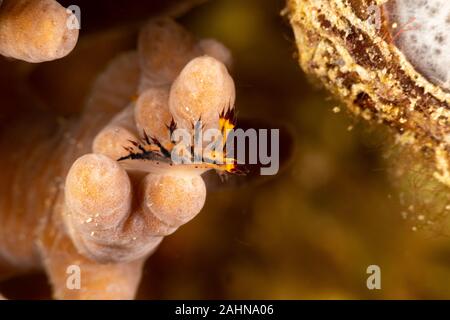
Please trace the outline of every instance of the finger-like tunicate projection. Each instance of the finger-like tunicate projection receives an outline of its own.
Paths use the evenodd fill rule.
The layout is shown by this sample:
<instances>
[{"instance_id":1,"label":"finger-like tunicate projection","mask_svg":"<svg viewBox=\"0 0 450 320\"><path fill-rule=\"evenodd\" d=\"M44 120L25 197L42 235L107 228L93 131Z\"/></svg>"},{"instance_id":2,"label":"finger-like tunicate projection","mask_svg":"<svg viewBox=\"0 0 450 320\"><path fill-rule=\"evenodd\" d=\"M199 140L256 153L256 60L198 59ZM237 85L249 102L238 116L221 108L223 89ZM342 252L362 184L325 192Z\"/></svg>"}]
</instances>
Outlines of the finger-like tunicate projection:
<instances>
[{"instance_id":1,"label":"finger-like tunicate projection","mask_svg":"<svg viewBox=\"0 0 450 320\"><path fill-rule=\"evenodd\" d=\"M67 209L64 216L68 231L79 251L91 258L103 262L119 262L131 261L143 257L156 247L162 240L161 236L156 236L145 233L145 219L137 214L131 215L133 194L129 177L123 168L115 161L105 156L98 154L88 154L78 159L70 170L66 182L65 194Z\"/></svg>"},{"instance_id":2,"label":"finger-like tunicate projection","mask_svg":"<svg viewBox=\"0 0 450 320\"><path fill-rule=\"evenodd\" d=\"M65 196L67 209L65 215L65 220L69 233L77 248L83 253L93 259L104 262L111 261L130 261L143 257L151 252L161 242L162 237L171 234L179 227L194 218L200 211L204 204L206 196L206 188L203 180L199 175L186 173L150 174L146 176L133 193L130 179L123 168L115 161L105 156L98 154L89 154L78 159L71 168L66 180ZM141 204L132 210L132 202Z\"/></svg>"},{"instance_id":3,"label":"finger-like tunicate projection","mask_svg":"<svg viewBox=\"0 0 450 320\"><path fill-rule=\"evenodd\" d=\"M145 207L155 215L155 217L167 225L174 227L187 223L199 213L203 206L206 198L206 189L204 181L199 175L191 174L168 174L164 175L156 174L149 174L144 181L146 185L144 203Z\"/></svg>"},{"instance_id":4,"label":"finger-like tunicate projection","mask_svg":"<svg viewBox=\"0 0 450 320\"><path fill-rule=\"evenodd\" d=\"M175 121L180 127L188 129L192 127L197 121L201 120L206 127L218 127L219 117L222 111L234 107L235 97L235 89L234 82L223 63L209 56L203 56L194 59L187 64L173 84L171 89L169 103L170 111L174 117Z\"/></svg>"},{"instance_id":5,"label":"finger-like tunicate projection","mask_svg":"<svg viewBox=\"0 0 450 320\"><path fill-rule=\"evenodd\" d=\"M163 143L170 141L170 133L167 127L172 122L172 116L169 111L169 87L158 87L149 89L143 92L136 101L135 114L136 127L141 134L145 132L149 135L156 138ZM165 126L161 126L162 123L167 125Z\"/></svg>"},{"instance_id":6,"label":"finger-like tunicate projection","mask_svg":"<svg viewBox=\"0 0 450 320\"><path fill-rule=\"evenodd\" d=\"M131 208L131 183L124 169L116 162L100 154L91 154L79 158L72 166L66 179L66 187L65 191L66 203L72 212L71 219L75 219L77 224L81 224L97 216L101 216L102 222L102 229L113 228L125 218Z\"/></svg>"},{"instance_id":7,"label":"finger-like tunicate projection","mask_svg":"<svg viewBox=\"0 0 450 320\"><path fill-rule=\"evenodd\" d=\"M93 141L92 148L94 152L103 154L114 160L126 155L127 151L122 147L131 141L136 141L139 135L134 124L134 104L131 104L112 119L108 125L99 132Z\"/></svg>"},{"instance_id":8,"label":"finger-like tunicate projection","mask_svg":"<svg viewBox=\"0 0 450 320\"><path fill-rule=\"evenodd\" d=\"M4 0L0 8L0 54L9 57L35 63L54 60L64 57L72 51L76 44L79 31L75 28L69 28L68 23L69 16L65 8L54 0Z\"/></svg>"},{"instance_id":9,"label":"finger-like tunicate projection","mask_svg":"<svg viewBox=\"0 0 450 320\"><path fill-rule=\"evenodd\" d=\"M225 64L227 68L231 68L232 64L232 55L229 49L220 42L211 38L206 39L199 40L199 45L202 50L204 54L212 57L220 61Z\"/></svg>"}]
</instances>

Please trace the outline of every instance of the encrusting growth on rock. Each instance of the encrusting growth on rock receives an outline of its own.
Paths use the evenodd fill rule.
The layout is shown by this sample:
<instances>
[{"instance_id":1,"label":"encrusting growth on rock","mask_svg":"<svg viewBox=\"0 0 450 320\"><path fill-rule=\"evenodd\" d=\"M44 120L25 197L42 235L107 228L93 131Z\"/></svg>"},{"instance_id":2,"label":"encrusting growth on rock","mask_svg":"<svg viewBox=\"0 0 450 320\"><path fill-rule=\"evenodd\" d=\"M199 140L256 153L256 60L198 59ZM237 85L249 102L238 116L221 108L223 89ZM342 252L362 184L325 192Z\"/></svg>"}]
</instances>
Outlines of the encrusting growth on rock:
<instances>
[{"instance_id":1,"label":"encrusting growth on rock","mask_svg":"<svg viewBox=\"0 0 450 320\"><path fill-rule=\"evenodd\" d=\"M418 1L408 0L289 0L286 12L294 31L299 54L299 61L303 70L317 79L347 105L349 110L354 114L372 122L388 125L396 134L398 143L434 162L434 177L444 184L450 187L450 95L446 81L450 74L438 67L447 64L449 53L444 31L449 31L450 25L443 14L438 13L437 8L448 7L447 1L435 0ZM426 57L418 60L417 52L420 48L421 57Z\"/></svg>"},{"instance_id":2,"label":"encrusting growth on rock","mask_svg":"<svg viewBox=\"0 0 450 320\"><path fill-rule=\"evenodd\" d=\"M0 54L4 56L29 62L36 63L58 59L63 57L70 53L76 45L79 32L77 28L70 27L69 19L70 15L56 0L5 0L0 5Z\"/></svg>"},{"instance_id":3,"label":"encrusting growth on rock","mask_svg":"<svg viewBox=\"0 0 450 320\"><path fill-rule=\"evenodd\" d=\"M55 142L46 149L45 165L40 171L47 177L67 177L50 189L42 187L45 183L39 179L33 187L41 187L46 195L43 199L29 198L22 209L2 203L0 209L6 212L4 231L0 225L0 263L15 271L19 265L23 271L43 266L48 274L57 298L86 299L132 299L136 292L145 259L154 251L164 238L195 217L203 207L206 197L206 187L201 174L209 169L232 172L233 163L225 165L209 163L175 164L169 154L175 147L170 134L179 128L196 126L191 122L201 120L209 128L222 129L223 116L233 114L235 95L234 83L225 66L231 59L230 51L215 40L205 47L200 45L187 31L170 19L158 18L148 22L139 37L138 50L124 53L112 61L107 69L98 77L81 118L63 128L64 139L58 139L59 133L52 132ZM10 237L8 225L29 216L28 206L35 208L29 222L38 228L23 246L27 250L17 251L16 246L1 241ZM67 269L70 265L79 265L82 275L82 286L80 290L71 290L66 287ZM14 158L3 160L13 166ZM27 180L16 179L16 183L26 184ZM31 156L37 166L42 161ZM206 52L213 52L216 57L206 56ZM14 178L12 174L5 183ZM34 140L29 142L32 149Z\"/></svg>"}]
</instances>

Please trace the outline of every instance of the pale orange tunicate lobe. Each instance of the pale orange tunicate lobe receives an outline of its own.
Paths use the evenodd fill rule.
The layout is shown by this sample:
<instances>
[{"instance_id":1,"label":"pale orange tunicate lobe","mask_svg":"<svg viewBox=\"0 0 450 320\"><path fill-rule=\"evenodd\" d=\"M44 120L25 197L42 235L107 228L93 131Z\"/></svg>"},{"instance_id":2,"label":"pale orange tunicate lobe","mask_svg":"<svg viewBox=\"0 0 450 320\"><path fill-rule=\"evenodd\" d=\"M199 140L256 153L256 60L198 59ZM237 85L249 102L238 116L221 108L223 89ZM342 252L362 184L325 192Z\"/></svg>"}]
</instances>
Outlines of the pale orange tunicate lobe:
<instances>
[{"instance_id":1,"label":"pale orange tunicate lobe","mask_svg":"<svg viewBox=\"0 0 450 320\"><path fill-rule=\"evenodd\" d=\"M144 130L148 136L157 138L160 142L165 143L170 142L170 134L167 126L171 124L172 116L169 111L169 87L158 87L149 89L141 93L136 103L134 114L137 130L142 137Z\"/></svg>"},{"instance_id":2,"label":"pale orange tunicate lobe","mask_svg":"<svg viewBox=\"0 0 450 320\"><path fill-rule=\"evenodd\" d=\"M232 65L233 61L231 52L225 45L220 42L216 40L211 38L206 38L208 39L203 39L199 41L199 46L204 54L212 57L220 61L225 64L228 69L230 69Z\"/></svg>"},{"instance_id":3,"label":"pale orange tunicate lobe","mask_svg":"<svg viewBox=\"0 0 450 320\"><path fill-rule=\"evenodd\" d=\"M112 119L109 124L98 133L94 139L92 146L94 153L99 153L107 156L114 160L116 160L128 154L129 152L123 148L126 146L131 146L130 141L139 141L138 137L139 135L134 124L134 104L131 104Z\"/></svg>"},{"instance_id":4,"label":"pale orange tunicate lobe","mask_svg":"<svg viewBox=\"0 0 450 320\"><path fill-rule=\"evenodd\" d=\"M154 214L154 216L166 225L177 228L194 218L200 211L205 203L206 195L206 187L204 182L200 175L178 174L169 175L150 174L146 176L144 183L144 195L143 204L146 210Z\"/></svg>"},{"instance_id":5,"label":"pale orange tunicate lobe","mask_svg":"<svg viewBox=\"0 0 450 320\"><path fill-rule=\"evenodd\" d=\"M88 154L78 159L73 165L66 179L65 194L66 209L63 216L67 230L76 248L84 255L98 262L128 262L144 257L152 252L160 243L163 237L172 233L179 227L189 221L197 215L203 207L206 196L206 188L203 180L200 176L187 173L172 174L168 173L163 175L153 174L147 175L138 187L140 196L135 199L134 206L132 200L131 184L127 173L116 162L103 155L95 154Z\"/></svg>"},{"instance_id":6,"label":"pale orange tunicate lobe","mask_svg":"<svg viewBox=\"0 0 450 320\"><path fill-rule=\"evenodd\" d=\"M54 60L64 57L72 51L75 46L78 39L78 30L69 28L68 23L69 16L64 7L54 0L4 0L0 10L0 54L9 57L35 63Z\"/></svg>"},{"instance_id":7,"label":"pale orange tunicate lobe","mask_svg":"<svg viewBox=\"0 0 450 320\"><path fill-rule=\"evenodd\" d=\"M235 98L235 89L234 82L223 63L212 57L207 56L203 56L194 59L187 64L173 84L170 91L169 103L170 111L174 117L176 123L181 127L187 129L191 128L193 123L201 119L206 128L217 128L220 114L223 110L234 106Z\"/></svg>"},{"instance_id":8,"label":"pale orange tunicate lobe","mask_svg":"<svg viewBox=\"0 0 450 320\"><path fill-rule=\"evenodd\" d=\"M181 70L189 61L197 56L201 55L201 50L197 47L195 38L188 32L174 21L167 18L160 18L149 21L140 33L138 41L138 47L139 59L142 72L141 82L141 87L164 85L168 85L174 80Z\"/></svg>"},{"instance_id":9,"label":"pale orange tunicate lobe","mask_svg":"<svg viewBox=\"0 0 450 320\"><path fill-rule=\"evenodd\" d=\"M102 154L88 154L75 161L68 173L65 186L65 209L63 213L63 217L67 231L75 246L80 253L93 260L100 262L123 262L135 260L146 255L160 243L160 238L147 235L142 236L143 232L142 223L131 214L132 202L132 189L130 180L125 170L115 161Z\"/></svg>"},{"instance_id":10,"label":"pale orange tunicate lobe","mask_svg":"<svg viewBox=\"0 0 450 320\"><path fill-rule=\"evenodd\" d=\"M137 136L135 135L125 128L120 126L114 125L108 125L95 137L92 148L95 154L96 153L102 154L107 156L113 160L116 160L129 154L129 152L123 148L124 146L131 145L129 141L138 141Z\"/></svg>"},{"instance_id":11,"label":"pale orange tunicate lobe","mask_svg":"<svg viewBox=\"0 0 450 320\"><path fill-rule=\"evenodd\" d=\"M136 89L139 83L140 71L138 60L138 55L136 51L129 51L119 55L110 62L104 72L99 75L92 88L92 93L87 101L85 112L87 120L93 115L112 116L122 111L125 106L129 103L133 95L136 94Z\"/></svg>"},{"instance_id":12,"label":"pale orange tunicate lobe","mask_svg":"<svg viewBox=\"0 0 450 320\"><path fill-rule=\"evenodd\" d=\"M128 176L124 169L115 161L101 154L87 154L76 160L70 169L66 179L65 188L65 202L71 213L71 218L79 220L76 222L88 222L96 217L100 217L100 223L104 226L113 226L118 224L129 212L131 208L131 184Z\"/></svg>"}]
</instances>

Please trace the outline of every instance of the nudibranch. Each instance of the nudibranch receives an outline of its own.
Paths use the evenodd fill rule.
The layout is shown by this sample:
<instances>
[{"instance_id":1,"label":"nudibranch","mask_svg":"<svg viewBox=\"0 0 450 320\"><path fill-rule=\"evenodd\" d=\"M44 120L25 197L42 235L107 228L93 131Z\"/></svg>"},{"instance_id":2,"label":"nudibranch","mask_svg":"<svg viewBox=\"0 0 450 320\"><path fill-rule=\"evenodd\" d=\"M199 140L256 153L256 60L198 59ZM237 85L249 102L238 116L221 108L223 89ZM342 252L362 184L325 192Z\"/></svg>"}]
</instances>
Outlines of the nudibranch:
<instances>
[{"instance_id":1,"label":"nudibranch","mask_svg":"<svg viewBox=\"0 0 450 320\"><path fill-rule=\"evenodd\" d=\"M203 207L206 197L206 186L201 174L206 171L233 172L236 166L234 159L226 159L225 144L219 146L218 154L206 153L196 162L179 164L172 161L171 153L178 147L185 150L187 157L195 156L189 144L179 144L172 133L183 129L195 141L195 133L213 129L225 135L234 125L235 86L227 68L231 63L231 51L214 39L198 40L170 18L158 18L149 21L142 29L138 38L137 50L123 53L113 60L95 82L80 119L66 123L61 130L52 130L52 124L32 121L26 125L32 137L23 143L23 151L29 154L24 164L37 170L32 180L11 171L0 184L1 190L12 193L25 187L42 189L39 199L31 195L24 201L4 197L0 203L3 222L0 228L0 277L9 275L8 271L21 272L43 267L53 287L53 297L61 299L131 299L135 296L144 263L164 238L195 217ZM80 271L81 287L72 289L67 283L73 265ZM20 221L22 228L25 220L33 231L12 242ZM21 154L12 153L1 160L4 168L12 168ZM51 143L41 145L36 142L44 134L51 136ZM0 142L2 147L9 148L12 140L7 135ZM53 183L48 181L51 177L66 177ZM223 159L223 163L208 160ZM43 134L42 125L49 129Z\"/></svg>"},{"instance_id":2,"label":"nudibranch","mask_svg":"<svg viewBox=\"0 0 450 320\"><path fill-rule=\"evenodd\" d=\"M450 186L450 92L449 88L450 78L449 66L450 58L450 4L446 0L289 0L286 12L293 28L299 52L299 61L303 70L317 79L347 105L351 112L369 121L385 124L394 130L401 145L408 146L413 150L434 160L434 176L445 185Z\"/></svg>"},{"instance_id":3,"label":"nudibranch","mask_svg":"<svg viewBox=\"0 0 450 320\"><path fill-rule=\"evenodd\" d=\"M72 51L77 43L79 31L79 26L71 24L71 19L77 19L73 14L54 0L5 0L0 2L0 55L25 61L35 63L54 60L64 57ZM74 22L79 24L78 20Z\"/></svg>"}]
</instances>

